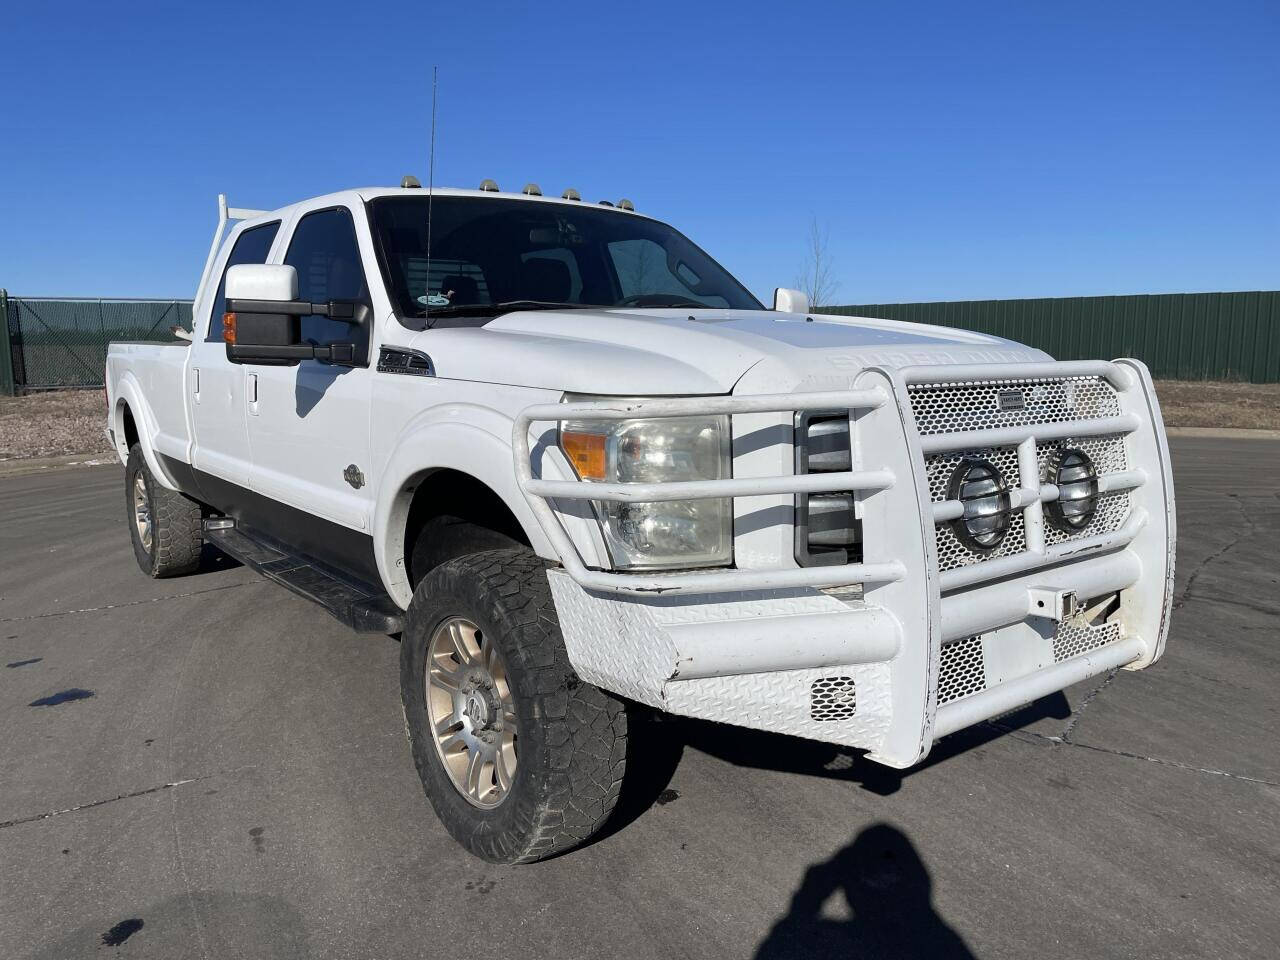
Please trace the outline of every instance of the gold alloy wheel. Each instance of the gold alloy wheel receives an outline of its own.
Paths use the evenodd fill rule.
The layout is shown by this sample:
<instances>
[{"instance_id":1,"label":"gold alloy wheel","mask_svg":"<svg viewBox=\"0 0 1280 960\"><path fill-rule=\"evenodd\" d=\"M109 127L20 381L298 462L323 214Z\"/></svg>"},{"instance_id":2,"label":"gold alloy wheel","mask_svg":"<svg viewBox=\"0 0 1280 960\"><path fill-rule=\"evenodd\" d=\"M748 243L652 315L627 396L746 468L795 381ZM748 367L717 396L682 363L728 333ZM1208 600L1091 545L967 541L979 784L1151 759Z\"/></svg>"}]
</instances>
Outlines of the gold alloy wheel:
<instances>
[{"instance_id":1,"label":"gold alloy wheel","mask_svg":"<svg viewBox=\"0 0 1280 960\"><path fill-rule=\"evenodd\" d=\"M140 540L144 549L149 553L152 546L152 534L153 528L151 511L145 478L142 472L138 471L135 475L133 486L133 504L134 520Z\"/></svg>"},{"instance_id":2,"label":"gold alloy wheel","mask_svg":"<svg viewBox=\"0 0 1280 960\"><path fill-rule=\"evenodd\" d=\"M438 626L428 645L425 670L426 708L436 751L458 791L474 806L493 809L505 799L514 781L517 759L517 717L504 663L496 645L469 620L454 616Z\"/></svg>"}]
</instances>

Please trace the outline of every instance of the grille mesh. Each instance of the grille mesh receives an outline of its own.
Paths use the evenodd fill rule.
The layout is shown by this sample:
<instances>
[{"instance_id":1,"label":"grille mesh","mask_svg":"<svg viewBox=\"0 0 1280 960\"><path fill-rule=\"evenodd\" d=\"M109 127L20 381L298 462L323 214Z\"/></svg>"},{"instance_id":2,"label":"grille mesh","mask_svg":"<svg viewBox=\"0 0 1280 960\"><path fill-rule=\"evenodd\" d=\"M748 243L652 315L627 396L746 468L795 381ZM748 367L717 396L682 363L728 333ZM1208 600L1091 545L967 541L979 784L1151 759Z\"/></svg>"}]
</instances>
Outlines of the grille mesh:
<instances>
[{"instance_id":1,"label":"grille mesh","mask_svg":"<svg viewBox=\"0 0 1280 960\"><path fill-rule=\"evenodd\" d=\"M1054 656L1056 662L1062 662L1120 639L1121 632L1119 623L1114 622L1093 626L1064 623L1059 626L1054 638Z\"/></svg>"},{"instance_id":2,"label":"grille mesh","mask_svg":"<svg viewBox=\"0 0 1280 960\"><path fill-rule=\"evenodd\" d=\"M907 390L920 434L927 435L1000 427L1033 425L1116 416L1120 413L1118 394L1104 378L1094 377L1045 378L912 385ZM936 526L939 571L947 571L1022 552L1026 549L1025 529L1021 510L1012 515L1008 534L996 550L984 553L970 549L955 536L948 523ZM925 458L931 501L946 501L949 480L957 465L966 457L982 457L998 467L1011 488L1020 485L1016 447L1006 447L938 454ZM1036 449L1042 477L1048 460L1063 445L1082 449L1093 461L1099 474L1128 470L1127 444L1123 435L1043 441ZM1100 496L1095 517L1083 531L1063 531L1046 522L1045 541L1048 546L1118 530L1130 514L1131 498L1128 490ZM1022 397L1023 409L1000 410L1000 394L1016 390Z\"/></svg>"},{"instance_id":3,"label":"grille mesh","mask_svg":"<svg viewBox=\"0 0 1280 960\"><path fill-rule=\"evenodd\" d=\"M1111 417L1120 413L1117 393L1105 379L1098 377L1069 377L1065 378L1010 379L910 385L908 392L919 432L923 435ZM1021 394L1023 409L1001 409L1000 394L1015 391Z\"/></svg>"},{"instance_id":4,"label":"grille mesh","mask_svg":"<svg viewBox=\"0 0 1280 960\"><path fill-rule=\"evenodd\" d=\"M810 694L810 711L811 719L819 722L845 720L854 716L856 712L856 692L853 678L848 676L834 676L816 679L811 685Z\"/></svg>"},{"instance_id":5,"label":"grille mesh","mask_svg":"<svg viewBox=\"0 0 1280 960\"><path fill-rule=\"evenodd\" d=\"M985 689L985 665L981 637L976 635L944 645L941 649L941 656L937 699L939 704L944 704Z\"/></svg>"}]
</instances>

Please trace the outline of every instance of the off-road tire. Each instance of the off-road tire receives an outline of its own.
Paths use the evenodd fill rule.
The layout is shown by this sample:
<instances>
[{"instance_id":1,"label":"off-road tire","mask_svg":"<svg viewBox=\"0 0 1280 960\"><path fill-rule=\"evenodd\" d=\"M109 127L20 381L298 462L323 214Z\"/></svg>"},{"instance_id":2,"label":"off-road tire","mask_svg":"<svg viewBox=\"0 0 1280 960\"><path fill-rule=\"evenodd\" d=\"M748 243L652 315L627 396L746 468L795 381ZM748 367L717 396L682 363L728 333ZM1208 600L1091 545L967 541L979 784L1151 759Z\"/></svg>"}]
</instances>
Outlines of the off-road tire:
<instances>
[{"instance_id":1,"label":"off-road tire","mask_svg":"<svg viewBox=\"0 0 1280 960\"><path fill-rule=\"evenodd\" d=\"M141 570L152 578L174 577L195 572L199 568L202 545L202 508L198 502L159 484L147 464L139 444L135 443L130 449L126 466L125 487L126 524L129 529L135 556ZM134 494L136 479L142 475L150 510L152 527L150 548L145 545L135 520Z\"/></svg>"},{"instance_id":2,"label":"off-road tire","mask_svg":"<svg viewBox=\"0 0 1280 960\"><path fill-rule=\"evenodd\" d=\"M527 548L484 551L450 560L427 573L414 592L401 640L401 684L406 730L414 759L427 796L440 820L459 843L479 858L494 863L531 862L551 857L582 844L604 825L617 802L626 765L627 715L624 702L578 678L569 664L543 562ZM453 617L465 617L498 644L515 704L518 727L516 772L509 792L496 807L484 810L468 802L454 784L436 751L425 702L425 664L428 646L437 627Z\"/></svg>"}]
</instances>

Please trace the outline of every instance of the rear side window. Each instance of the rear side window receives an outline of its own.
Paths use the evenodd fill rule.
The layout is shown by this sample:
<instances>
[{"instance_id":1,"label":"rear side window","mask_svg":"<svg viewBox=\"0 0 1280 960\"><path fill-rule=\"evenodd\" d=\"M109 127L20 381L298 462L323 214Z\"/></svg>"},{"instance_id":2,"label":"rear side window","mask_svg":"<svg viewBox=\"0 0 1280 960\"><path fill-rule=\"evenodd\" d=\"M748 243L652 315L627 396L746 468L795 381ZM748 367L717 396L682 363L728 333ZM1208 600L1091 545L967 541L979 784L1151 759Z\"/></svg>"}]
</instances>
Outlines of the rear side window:
<instances>
[{"instance_id":1,"label":"rear side window","mask_svg":"<svg viewBox=\"0 0 1280 960\"><path fill-rule=\"evenodd\" d=\"M238 237L227 261L214 301L208 325L206 340L210 342L221 341L223 336L223 318L225 311L225 286L226 270L235 265L253 263L260 264L265 262L280 225L279 221L244 230Z\"/></svg>"},{"instance_id":2,"label":"rear side window","mask_svg":"<svg viewBox=\"0 0 1280 960\"><path fill-rule=\"evenodd\" d=\"M320 303L336 300L368 302L368 291L351 213L342 207L308 213L300 220L293 234L284 263L295 267L298 276L299 300ZM319 344L350 341L354 335L352 325L313 314L301 319L301 336L304 341Z\"/></svg>"}]
</instances>

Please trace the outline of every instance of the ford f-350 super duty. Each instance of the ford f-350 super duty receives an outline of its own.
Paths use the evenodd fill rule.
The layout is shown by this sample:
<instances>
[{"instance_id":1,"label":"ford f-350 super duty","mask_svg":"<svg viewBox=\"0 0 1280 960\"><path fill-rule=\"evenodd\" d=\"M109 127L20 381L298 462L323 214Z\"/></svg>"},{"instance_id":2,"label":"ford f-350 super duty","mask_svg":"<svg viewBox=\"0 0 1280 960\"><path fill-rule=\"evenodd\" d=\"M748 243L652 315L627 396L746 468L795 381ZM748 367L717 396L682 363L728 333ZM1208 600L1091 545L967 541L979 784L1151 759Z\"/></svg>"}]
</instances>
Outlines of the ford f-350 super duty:
<instances>
[{"instance_id":1,"label":"ford f-350 super duty","mask_svg":"<svg viewBox=\"0 0 1280 960\"><path fill-rule=\"evenodd\" d=\"M325 607L356 630L400 636L402 696L409 744L428 797L447 829L475 855L500 863L541 859L584 842L611 816L627 766L628 719L644 708L846 745L894 768L919 764L938 738L1114 668L1143 669L1161 657L1168 630L1175 541L1172 483L1163 424L1147 368L1137 360L1055 362L1037 349L962 330L811 312L802 293L779 289L769 310L697 245L631 206L496 189L424 191L409 177L400 187L347 190L267 212L228 208L225 201L196 299L191 341L112 344L107 360L108 432L125 467L125 504L136 560L154 578L195 572L209 543Z\"/></svg>"}]
</instances>

